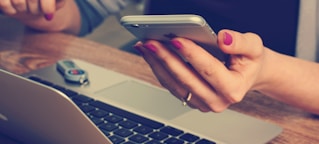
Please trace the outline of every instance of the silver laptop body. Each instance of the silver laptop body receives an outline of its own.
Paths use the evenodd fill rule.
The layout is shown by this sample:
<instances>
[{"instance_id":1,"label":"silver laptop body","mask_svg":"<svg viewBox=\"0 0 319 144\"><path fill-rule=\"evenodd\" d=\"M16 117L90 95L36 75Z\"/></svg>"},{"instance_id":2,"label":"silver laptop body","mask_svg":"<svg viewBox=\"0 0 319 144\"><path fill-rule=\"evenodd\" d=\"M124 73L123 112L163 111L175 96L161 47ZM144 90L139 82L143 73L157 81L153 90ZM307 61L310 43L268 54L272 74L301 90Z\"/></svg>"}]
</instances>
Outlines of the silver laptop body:
<instances>
[{"instance_id":1,"label":"silver laptop body","mask_svg":"<svg viewBox=\"0 0 319 144\"><path fill-rule=\"evenodd\" d=\"M227 110L221 113L203 113L183 106L180 101L173 96L167 91L140 80L79 60L72 60L89 73L89 85L81 86L65 82L62 76L57 70L55 65L26 74L22 77L0 70L0 132L8 136L15 138L24 143L82 143L99 144L104 143L108 144L109 140L81 110L65 95L61 92L52 88L25 78L31 76L36 76L50 82L84 94L92 98L145 117L151 119L155 120L182 130L213 141L217 143L224 143L235 144L239 143L248 144L261 144L269 141L281 133L282 129L275 125L231 110Z\"/></svg>"}]
</instances>

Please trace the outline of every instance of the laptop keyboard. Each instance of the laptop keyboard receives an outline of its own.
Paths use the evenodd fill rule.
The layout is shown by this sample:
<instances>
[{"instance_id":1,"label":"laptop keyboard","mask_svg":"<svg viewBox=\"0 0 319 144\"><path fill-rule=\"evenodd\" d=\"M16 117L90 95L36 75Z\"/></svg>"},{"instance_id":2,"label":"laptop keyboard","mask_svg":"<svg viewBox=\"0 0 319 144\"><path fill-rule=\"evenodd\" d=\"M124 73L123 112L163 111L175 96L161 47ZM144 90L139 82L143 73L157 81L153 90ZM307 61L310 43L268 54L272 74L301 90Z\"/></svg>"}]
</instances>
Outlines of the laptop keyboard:
<instances>
[{"instance_id":1,"label":"laptop keyboard","mask_svg":"<svg viewBox=\"0 0 319 144\"><path fill-rule=\"evenodd\" d=\"M114 144L163 144L161 143L170 144L183 144L187 143L200 144L215 144L215 142L200 138L200 137L195 135L164 124L132 113L115 107L100 101L91 98L85 95L80 94L76 92L54 84L34 76L31 76L30 79L41 83L54 88L66 94L96 125Z\"/></svg>"}]
</instances>

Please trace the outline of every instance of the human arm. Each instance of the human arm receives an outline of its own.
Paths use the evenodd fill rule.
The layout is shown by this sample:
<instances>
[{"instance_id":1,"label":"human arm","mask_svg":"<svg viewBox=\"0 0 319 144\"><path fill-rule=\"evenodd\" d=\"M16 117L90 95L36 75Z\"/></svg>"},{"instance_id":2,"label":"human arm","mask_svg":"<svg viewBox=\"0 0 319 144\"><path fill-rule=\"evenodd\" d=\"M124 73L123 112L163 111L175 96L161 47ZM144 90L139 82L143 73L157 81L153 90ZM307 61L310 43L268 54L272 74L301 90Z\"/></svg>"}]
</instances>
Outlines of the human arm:
<instances>
[{"instance_id":1,"label":"human arm","mask_svg":"<svg viewBox=\"0 0 319 144\"><path fill-rule=\"evenodd\" d=\"M27 0L1 0L0 5L1 11L8 16L12 17L20 21L26 25L30 27L41 31L45 31L52 32L61 31L74 34L78 33L80 29L80 14L76 4L74 0L41 0L37 1Z\"/></svg>"},{"instance_id":2,"label":"human arm","mask_svg":"<svg viewBox=\"0 0 319 144\"><path fill-rule=\"evenodd\" d=\"M101 1L94 0L90 1L82 0L41 0L35 1L40 7L32 12L32 13L28 11L29 9L19 12L16 9L16 14L9 11L7 7L15 8L12 3L15 1L23 1L26 8L29 2L34 0L0 0L0 9L7 15L13 17L17 19L31 28L47 32L55 32L60 31L76 35L83 36L91 32L109 16L117 13L121 11L127 4L126 0L99 0Z\"/></svg>"},{"instance_id":3,"label":"human arm","mask_svg":"<svg viewBox=\"0 0 319 144\"><path fill-rule=\"evenodd\" d=\"M268 50L267 52L268 54L267 62L265 64L265 68L263 82L258 85L255 85L255 89L266 95L278 100L300 108L312 113L319 114L319 83L318 85L319 77L319 63L312 62L281 54Z\"/></svg>"},{"instance_id":4,"label":"human arm","mask_svg":"<svg viewBox=\"0 0 319 144\"><path fill-rule=\"evenodd\" d=\"M151 40L144 43L139 43L135 46L142 54L163 86L167 88L172 94L179 98L185 98L189 91L193 94L192 98L188 103L191 107L196 108L204 112L210 111L221 112L232 104L240 102L248 91L255 90L259 91L273 98L303 109L313 113L319 114L319 87L318 83L319 79L319 64L283 55L275 52L263 46L262 41L257 35L250 33L243 34L228 30L221 30L218 35L218 41L220 49L224 52L230 55L230 64L226 66L193 42L182 38L176 38L172 40L172 44L176 47L176 51L184 57L191 65L186 64L178 55L167 48L159 42Z\"/></svg>"}]
</instances>

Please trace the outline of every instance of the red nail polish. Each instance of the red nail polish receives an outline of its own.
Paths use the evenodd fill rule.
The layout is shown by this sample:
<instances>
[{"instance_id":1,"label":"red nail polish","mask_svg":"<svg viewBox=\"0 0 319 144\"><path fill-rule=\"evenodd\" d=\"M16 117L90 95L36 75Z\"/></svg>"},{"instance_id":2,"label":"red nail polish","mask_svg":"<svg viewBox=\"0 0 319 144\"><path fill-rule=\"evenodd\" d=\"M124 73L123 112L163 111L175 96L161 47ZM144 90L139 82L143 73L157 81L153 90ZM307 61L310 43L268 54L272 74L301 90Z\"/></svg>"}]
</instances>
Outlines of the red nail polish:
<instances>
[{"instance_id":1,"label":"red nail polish","mask_svg":"<svg viewBox=\"0 0 319 144\"><path fill-rule=\"evenodd\" d=\"M181 49L182 48L182 44L180 42L176 40L172 40L171 42L173 46L177 49Z\"/></svg>"},{"instance_id":2,"label":"red nail polish","mask_svg":"<svg viewBox=\"0 0 319 144\"><path fill-rule=\"evenodd\" d=\"M157 49L156 48L153 44L146 44L143 46L153 52L156 52Z\"/></svg>"},{"instance_id":3,"label":"red nail polish","mask_svg":"<svg viewBox=\"0 0 319 144\"><path fill-rule=\"evenodd\" d=\"M233 39L231 35L229 33L225 32L224 34L224 38L223 41L225 45L231 45L233 40Z\"/></svg>"},{"instance_id":4,"label":"red nail polish","mask_svg":"<svg viewBox=\"0 0 319 144\"><path fill-rule=\"evenodd\" d=\"M53 19L54 15L55 14L45 14L44 16L47 21L51 21Z\"/></svg>"}]
</instances>

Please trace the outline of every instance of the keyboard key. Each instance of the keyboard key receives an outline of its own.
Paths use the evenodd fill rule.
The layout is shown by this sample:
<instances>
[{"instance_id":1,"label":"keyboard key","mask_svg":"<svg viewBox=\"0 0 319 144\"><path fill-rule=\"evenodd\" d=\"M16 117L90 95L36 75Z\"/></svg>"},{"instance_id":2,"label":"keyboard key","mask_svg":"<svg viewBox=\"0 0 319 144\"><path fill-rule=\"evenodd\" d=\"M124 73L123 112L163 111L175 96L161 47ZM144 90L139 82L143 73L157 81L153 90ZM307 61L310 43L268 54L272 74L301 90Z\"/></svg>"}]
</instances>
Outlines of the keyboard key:
<instances>
[{"instance_id":1,"label":"keyboard key","mask_svg":"<svg viewBox=\"0 0 319 144\"><path fill-rule=\"evenodd\" d=\"M34 76L30 76L29 79L30 79L43 84L49 86L58 90L62 92L69 97L74 97L72 96L77 95L77 92L75 92L71 90L65 88L57 85L55 85L52 83L48 81L44 80L41 79L41 78Z\"/></svg>"},{"instance_id":2,"label":"keyboard key","mask_svg":"<svg viewBox=\"0 0 319 144\"><path fill-rule=\"evenodd\" d=\"M171 137L173 138L170 138L164 141L165 144L184 144L184 141L178 139Z\"/></svg>"},{"instance_id":3,"label":"keyboard key","mask_svg":"<svg viewBox=\"0 0 319 144\"><path fill-rule=\"evenodd\" d=\"M94 101L90 103L92 105L104 110L106 110L112 113L114 113L120 116L125 117L129 119L133 120L142 124L150 127L156 129L160 128L164 126L164 124L157 122L141 116L139 116L135 114L129 112L112 106L107 104L100 101Z\"/></svg>"},{"instance_id":4,"label":"keyboard key","mask_svg":"<svg viewBox=\"0 0 319 144\"><path fill-rule=\"evenodd\" d=\"M91 101L93 101L93 99L89 97L82 95L77 95L77 96L72 99L78 101L79 101L83 103L87 103Z\"/></svg>"},{"instance_id":5,"label":"keyboard key","mask_svg":"<svg viewBox=\"0 0 319 144\"><path fill-rule=\"evenodd\" d=\"M137 144L129 141L125 142L121 144Z\"/></svg>"},{"instance_id":6,"label":"keyboard key","mask_svg":"<svg viewBox=\"0 0 319 144\"><path fill-rule=\"evenodd\" d=\"M59 86L56 86L55 84L54 88L55 88L67 95L67 96L72 98L73 97L77 95L78 93L72 90L66 89Z\"/></svg>"},{"instance_id":7,"label":"keyboard key","mask_svg":"<svg viewBox=\"0 0 319 144\"><path fill-rule=\"evenodd\" d=\"M102 129L110 132L118 128L118 126L114 124L110 123L106 123L101 125L98 127Z\"/></svg>"},{"instance_id":8,"label":"keyboard key","mask_svg":"<svg viewBox=\"0 0 319 144\"><path fill-rule=\"evenodd\" d=\"M204 139L201 140L195 143L196 144L215 144L217 143Z\"/></svg>"},{"instance_id":9,"label":"keyboard key","mask_svg":"<svg viewBox=\"0 0 319 144\"><path fill-rule=\"evenodd\" d=\"M167 134L160 132L154 132L149 135L149 136L154 139L157 140L162 140L168 137L168 134Z\"/></svg>"},{"instance_id":10,"label":"keyboard key","mask_svg":"<svg viewBox=\"0 0 319 144\"><path fill-rule=\"evenodd\" d=\"M127 137L133 134L133 132L127 129L122 128L120 129L119 129L115 131L114 130L114 134L118 135L122 137Z\"/></svg>"},{"instance_id":11,"label":"keyboard key","mask_svg":"<svg viewBox=\"0 0 319 144\"><path fill-rule=\"evenodd\" d=\"M150 139L146 137L139 134L135 134L137 135L134 135L128 139L130 140L137 143L142 143L147 141L148 140Z\"/></svg>"},{"instance_id":12,"label":"keyboard key","mask_svg":"<svg viewBox=\"0 0 319 144\"><path fill-rule=\"evenodd\" d=\"M105 120L112 123L117 123L123 120L123 118L119 116L113 115L107 115L109 116L105 116L104 119Z\"/></svg>"},{"instance_id":13,"label":"keyboard key","mask_svg":"<svg viewBox=\"0 0 319 144\"><path fill-rule=\"evenodd\" d=\"M104 122L105 121L100 118L92 117L90 118L95 125L98 125L104 123Z\"/></svg>"},{"instance_id":14,"label":"keyboard key","mask_svg":"<svg viewBox=\"0 0 319 144\"><path fill-rule=\"evenodd\" d=\"M37 82L41 82L42 80L42 79L36 76L29 76L28 78L32 80Z\"/></svg>"},{"instance_id":15,"label":"keyboard key","mask_svg":"<svg viewBox=\"0 0 319 144\"><path fill-rule=\"evenodd\" d=\"M184 132L180 130L172 127L171 126L167 126L163 128L159 131L172 135L173 136L177 136L183 133Z\"/></svg>"},{"instance_id":16,"label":"keyboard key","mask_svg":"<svg viewBox=\"0 0 319 144\"><path fill-rule=\"evenodd\" d=\"M87 113L95 110L95 107L88 105L80 105L79 108L85 113Z\"/></svg>"},{"instance_id":17,"label":"keyboard key","mask_svg":"<svg viewBox=\"0 0 319 144\"><path fill-rule=\"evenodd\" d=\"M180 138L184 140L189 142L193 142L199 139L199 137L189 133L185 133L187 134L182 135Z\"/></svg>"},{"instance_id":18,"label":"keyboard key","mask_svg":"<svg viewBox=\"0 0 319 144\"><path fill-rule=\"evenodd\" d=\"M109 113L103 110L96 110L90 113L90 114L95 117L101 118L107 116Z\"/></svg>"},{"instance_id":19,"label":"keyboard key","mask_svg":"<svg viewBox=\"0 0 319 144\"><path fill-rule=\"evenodd\" d=\"M126 140L118 136L114 135L109 137L110 141L112 141L113 144L119 144L125 141Z\"/></svg>"},{"instance_id":20,"label":"keyboard key","mask_svg":"<svg viewBox=\"0 0 319 144\"><path fill-rule=\"evenodd\" d=\"M131 129L137 126L138 126L138 124L134 122L129 120L124 120L126 121L122 121L118 124L121 126L128 129Z\"/></svg>"},{"instance_id":21,"label":"keyboard key","mask_svg":"<svg viewBox=\"0 0 319 144\"><path fill-rule=\"evenodd\" d=\"M149 127L141 125L141 126L135 128L134 131L143 135L153 132L153 129Z\"/></svg>"},{"instance_id":22,"label":"keyboard key","mask_svg":"<svg viewBox=\"0 0 319 144\"><path fill-rule=\"evenodd\" d=\"M163 144L159 141L155 140L151 140L151 141L145 143L148 144Z\"/></svg>"},{"instance_id":23,"label":"keyboard key","mask_svg":"<svg viewBox=\"0 0 319 144\"><path fill-rule=\"evenodd\" d=\"M109 137L110 136L110 132L105 130L101 129L102 133L106 136Z\"/></svg>"},{"instance_id":24,"label":"keyboard key","mask_svg":"<svg viewBox=\"0 0 319 144\"><path fill-rule=\"evenodd\" d=\"M73 99L73 101L76 105L80 107L81 106L85 105L85 104L79 101L74 101Z\"/></svg>"}]
</instances>

